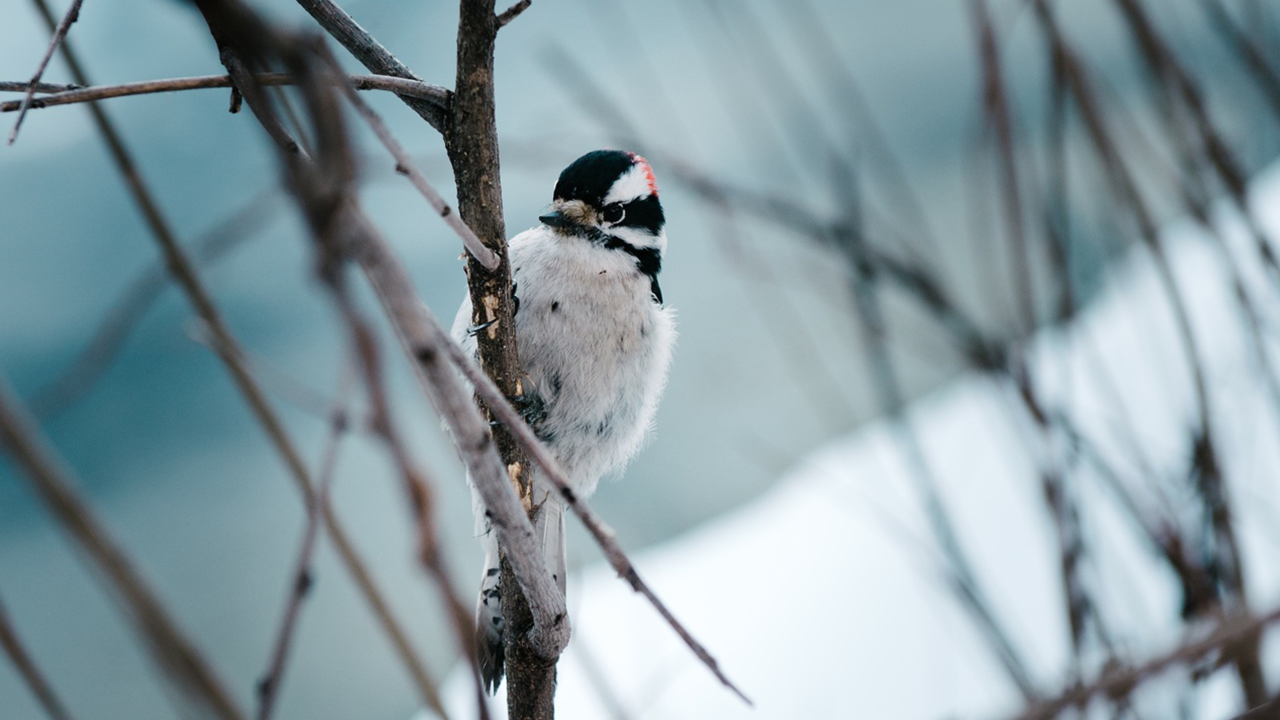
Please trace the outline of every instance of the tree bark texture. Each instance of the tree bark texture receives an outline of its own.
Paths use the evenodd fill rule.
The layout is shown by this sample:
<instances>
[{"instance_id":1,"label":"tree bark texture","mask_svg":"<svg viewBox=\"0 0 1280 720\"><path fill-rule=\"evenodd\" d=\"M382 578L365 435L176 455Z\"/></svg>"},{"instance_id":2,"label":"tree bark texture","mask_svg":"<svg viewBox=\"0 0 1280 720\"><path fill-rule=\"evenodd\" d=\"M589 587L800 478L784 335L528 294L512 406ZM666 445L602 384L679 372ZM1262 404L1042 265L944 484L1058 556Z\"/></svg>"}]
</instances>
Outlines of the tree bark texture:
<instances>
[{"instance_id":1,"label":"tree bark texture","mask_svg":"<svg viewBox=\"0 0 1280 720\"><path fill-rule=\"evenodd\" d=\"M457 75L450 115L444 139L457 184L458 205L463 219L502 260L491 272L473 258L468 258L467 271L473 310L472 325L488 326L477 335L478 358L486 372L509 398L523 394L514 323L514 305L511 294L511 275L503 216L494 93L494 44L498 28L494 0L461 0L457 48ZM501 570L502 608L506 623L505 650L508 714L512 720L549 720L554 717L556 658L541 658L525 636L532 625L532 616L521 590L504 557ZM523 452L503 426L495 427L495 442L527 513L533 509L530 465Z\"/></svg>"}]
</instances>

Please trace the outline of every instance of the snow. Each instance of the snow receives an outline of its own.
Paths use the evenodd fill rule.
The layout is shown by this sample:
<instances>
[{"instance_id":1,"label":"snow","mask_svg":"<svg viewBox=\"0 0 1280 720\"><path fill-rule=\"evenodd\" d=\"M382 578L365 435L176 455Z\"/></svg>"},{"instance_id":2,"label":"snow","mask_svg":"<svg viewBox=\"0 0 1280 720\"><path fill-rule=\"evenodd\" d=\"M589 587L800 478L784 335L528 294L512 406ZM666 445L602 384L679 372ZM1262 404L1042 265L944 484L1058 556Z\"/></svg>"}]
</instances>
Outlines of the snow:
<instances>
[{"instance_id":1,"label":"snow","mask_svg":"<svg viewBox=\"0 0 1280 720\"><path fill-rule=\"evenodd\" d=\"M819 450L751 504L634 558L641 573L756 705L751 709L717 683L651 609L602 563L573 576L569 589L574 638L559 666L558 718L773 719L844 717L889 718L998 717L1018 709L1020 696L943 582L902 453L891 425L881 420ZM909 416L994 609L1024 657L1035 682L1047 694L1067 679L1071 660L1055 541L1035 472L1040 457L1063 457L1061 440L1038 438L1008 387L974 373L913 406ZM1031 346L1032 374L1045 405L1067 414L1124 478L1175 477L1187 467L1186 431L1195 424L1195 406L1173 314L1148 249L1139 248L1115 267L1105 290L1072 325L1040 332ZM1280 603L1276 482L1280 461L1280 426L1239 313L1221 247L1191 223L1175 223L1162 236L1191 319L1210 394L1215 435L1233 495L1252 601L1260 609ZM1100 595L1121 652L1137 661L1185 641L1177 582L1155 559L1097 473L1081 466L1071 473L1094 558L1086 576ZM1257 270L1252 242L1239 216L1223 209L1215 222L1259 307L1265 340L1276 354L1276 291ZM1228 717L1241 701L1230 678L1218 672L1190 706L1191 717ZM1280 238L1280 168L1273 168L1255 184L1254 212L1262 226ZM454 718L475 715L468 676L456 668L445 689ZM1143 696L1154 708L1171 701L1185 676L1173 672ZM1178 516L1178 490L1133 486L1139 503L1168 503ZM499 718L505 702L500 695L491 705Z\"/></svg>"}]
</instances>

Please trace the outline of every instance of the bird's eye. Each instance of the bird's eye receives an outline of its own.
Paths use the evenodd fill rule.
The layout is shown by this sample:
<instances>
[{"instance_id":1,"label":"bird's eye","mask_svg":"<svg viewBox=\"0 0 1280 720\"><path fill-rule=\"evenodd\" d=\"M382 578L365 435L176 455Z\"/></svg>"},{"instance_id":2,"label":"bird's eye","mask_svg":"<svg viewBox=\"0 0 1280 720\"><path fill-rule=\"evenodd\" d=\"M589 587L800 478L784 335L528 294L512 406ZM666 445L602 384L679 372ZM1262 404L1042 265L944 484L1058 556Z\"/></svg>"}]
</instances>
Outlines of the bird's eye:
<instances>
[{"instance_id":1,"label":"bird's eye","mask_svg":"<svg viewBox=\"0 0 1280 720\"><path fill-rule=\"evenodd\" d=\"M625 211L622 205L615 203L607 206L603 209L601 217L604 222L615 225L621 222L625 216Z\"/></svg>"}]
</instances>

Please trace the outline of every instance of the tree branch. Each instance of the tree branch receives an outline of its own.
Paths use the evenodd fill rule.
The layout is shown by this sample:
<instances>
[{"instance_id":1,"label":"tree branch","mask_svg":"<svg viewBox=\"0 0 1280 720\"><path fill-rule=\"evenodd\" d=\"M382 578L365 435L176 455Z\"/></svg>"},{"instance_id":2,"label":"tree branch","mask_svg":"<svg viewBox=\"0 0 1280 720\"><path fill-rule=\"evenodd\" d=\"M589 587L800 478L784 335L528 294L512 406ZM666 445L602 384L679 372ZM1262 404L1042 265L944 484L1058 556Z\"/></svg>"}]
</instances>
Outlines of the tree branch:
<instances>
[{"instance_id":1,"label":"tree branch","mask_svg":"<svg viewBox=\"0 0 1280 720\"><path fill-rule=\"evenodd\" d=\"M58 84L52 83L40 82L35 84L35 92L39 94L45 94L65 92L73 90L81 89L82 86L75 84ZM26 93L31 84L27 82L0 81L0 92L17 92Z\"/></svg>"},{"instance_id":2,"label":"tree branch","mask_svg":"<svg viewBox=\"0 0 1280 720\"><path fill-rule=\"evenodd\" d=\"M1185 644L1140 665L1110 670L1090 684L1069 689L1056 698L1035 704L1016 716L1011 720L1050 720L1068 708L1084 708L1089 701L1099 696L1117 697L1125 695L1141 682L1175 665L1196 662L1216 652L1229 656L1234 654L1229 647L1256 644L1262 631L1269 625L1280 619L1280 607L1262 616L1239 616L1223 619L1214 631L1203 639Z\"/></svg>"},{"instance_id":3,"label":"tree branch","mask_svg":"<svg viewBox=\"0 0 1280 720\"><path fill-rule=\"evenodd\" d=\"M87 87L71 85L39 85L47 95L30 101L30 109L36 109L127 96L201 89L234 87L234 83L229 75L219 75L142 81L115 85ZM351 86L359 90L382 90L417 99L445 102L449 93L447 89L419 81L379 75L349 75L346 79ZM285 73L260 73L257 77L259 84L265 86L296 85L297 79ZM13 112L21 109L21 101L0 102L0 112ZM17 83L0 83L0 91L8 90Z\"/></svg>"},{"instance_id":4,"label":"tree branch","mask_svg":"<svg viewBox=\"0 0 1280 720\"><path fill-rule=\"evenodd\" d=\"M269 720L282 682L288 652L302 605L313 584L311 567L322 508L329 504L330 490L335 470L339 445L348 428L345 385L347 372L343 372L344 384L339 389L330 412L330 431L326 441L317 481L317 491L308 503L306 520L302 540L291 578L289 597L268 668L258 683L257 690L259 703L256 720Z\"/></svg>"},{"instance_id":5,"label":"tree branch","mask_svg":"<svg viewBox=\"0 0 1280 720\"><path fill-rule=\"evenodd\" d=\"M72 24L77 20L83 0L74 0L57 26L46 52L30 80L20 108L18 117L8 139L8 144L12 145L15 141L24 118L45 70L53 55L64 40Z\"/></svg>"},{"instance_id":6,"label":"tree branch","mask_svg":"<svg viewBox=\"0 0 1280 720\"><path fill-rule=\"evenodd\" d=\"M532 0L519 0L500 14L495 19L496 30L500 30L529 8Z\"/></svg>"}]
</instances>

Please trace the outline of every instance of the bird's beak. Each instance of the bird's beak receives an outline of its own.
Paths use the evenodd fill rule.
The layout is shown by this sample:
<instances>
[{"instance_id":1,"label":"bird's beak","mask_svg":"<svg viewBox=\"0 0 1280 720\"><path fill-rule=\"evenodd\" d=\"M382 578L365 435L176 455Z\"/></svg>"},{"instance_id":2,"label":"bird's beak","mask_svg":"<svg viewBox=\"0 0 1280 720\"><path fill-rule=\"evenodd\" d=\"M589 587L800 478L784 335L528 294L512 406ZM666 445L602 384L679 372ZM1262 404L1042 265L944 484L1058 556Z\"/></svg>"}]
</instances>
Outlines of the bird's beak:
<instances>
[{"instance_id":1,"label":"bird's beak","mask_svg":"<svg viewBox=\"0 0 1280 720\"><path fill-rule=\"evenodd\" d=\"M560 228L564 228L572 225L572 221L563 215L558 209L538 217L541 222L551 227Z\"/></svg>"}]
</instances>

